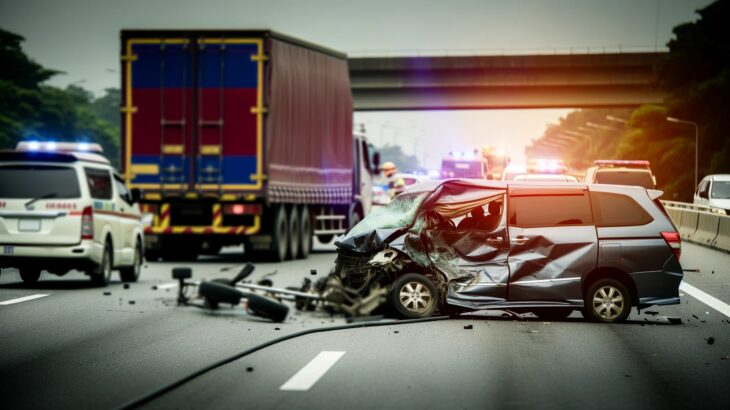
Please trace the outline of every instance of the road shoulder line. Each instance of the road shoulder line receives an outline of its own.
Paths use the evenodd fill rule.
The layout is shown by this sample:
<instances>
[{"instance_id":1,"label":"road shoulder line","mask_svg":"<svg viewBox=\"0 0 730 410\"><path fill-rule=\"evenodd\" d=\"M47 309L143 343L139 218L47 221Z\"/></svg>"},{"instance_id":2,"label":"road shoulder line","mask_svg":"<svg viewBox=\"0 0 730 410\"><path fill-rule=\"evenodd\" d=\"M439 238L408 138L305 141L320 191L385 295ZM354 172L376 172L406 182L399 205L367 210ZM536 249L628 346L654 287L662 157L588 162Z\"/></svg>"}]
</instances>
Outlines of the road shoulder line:
<instances>
[{"instance_id":1,"label":"road shoulder line","mask_svg":"<svg viewBox=\"0 0 730 410\"><path fill-rule=\"evenodd\" d=\"M0 302L0 305L5 306L32 300L44 297L49 296L49 294L33 294L35 295L31 295L14 299L12 299Z\"/></svg>"},{"instance_id":2,"label":"road shoulder line","mask_svg":"<svg viewBox=\"0 0 730 410\"><path fill-rule=\"evenodd\" d=\"M681 281L679 289L681 290L698 300L728 317L730 319L730 305L729 305L684 281Z\"/></svg>"}]
</instances>

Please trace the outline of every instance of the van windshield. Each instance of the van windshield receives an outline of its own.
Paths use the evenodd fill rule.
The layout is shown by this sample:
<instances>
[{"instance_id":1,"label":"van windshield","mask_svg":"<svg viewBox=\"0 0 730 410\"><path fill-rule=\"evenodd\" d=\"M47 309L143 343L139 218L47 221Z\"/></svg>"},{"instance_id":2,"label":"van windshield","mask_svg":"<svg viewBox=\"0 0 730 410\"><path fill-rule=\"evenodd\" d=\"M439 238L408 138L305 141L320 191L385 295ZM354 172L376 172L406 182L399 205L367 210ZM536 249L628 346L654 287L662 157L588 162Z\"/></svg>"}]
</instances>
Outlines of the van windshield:
<instances>
[{"instance_id":1,"label":"van windshield","mask_svg":"<svg viewBox=\"0 0 730 410\"><path fill-rule=\"evenodd\" d=\"M0 198L7 199L18 199L37 198L52 194L54 199L67 198L80 198L80 189L77 174L74 168L58 166L28 165L10 165L8 166L0 166Z\"/></svg>"},{"instance_id":2,"label":"van windshield","mask_svg":"<svg viewBox=\"0 0 730 410\"><path fill-rule=\"evenodd\" d=\"M644 171L600 171L596 173L595 179L595 183L604 184L639 186L649 189L654 189L654 182L650 172Z\"/></svg>"},{"instance_id":3,"label":"van windshield","mask_svg":"<svg viewBox=\"0 0 730 410\"><path fill-rule=\"evenodd\" d=\"M730 181L715 181L712 183L711 198L714 199L730 199Z\"/></svg>"}]
</instances>

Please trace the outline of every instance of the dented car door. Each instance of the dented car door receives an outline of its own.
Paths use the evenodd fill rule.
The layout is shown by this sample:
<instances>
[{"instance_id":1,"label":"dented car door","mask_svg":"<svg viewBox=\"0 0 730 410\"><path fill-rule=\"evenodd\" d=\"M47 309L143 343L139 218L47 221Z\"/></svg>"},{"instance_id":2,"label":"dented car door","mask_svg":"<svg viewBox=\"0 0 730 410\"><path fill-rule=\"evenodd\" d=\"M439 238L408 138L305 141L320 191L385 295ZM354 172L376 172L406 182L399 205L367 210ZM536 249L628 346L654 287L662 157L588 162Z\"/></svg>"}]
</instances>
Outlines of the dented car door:
<instances>
[{"instance_id":1,"label":"dented car door","mask_svg":"<svg viewBox=\"0 0 730 410\"><path fill-rule=\"evenodd\" d=\"M582 277L595 269L597 258L597 236L591 212L587 189L583 188L548 188L540 189L521 187L510 188L508 207L510 248L508 262L510 270L508 293L508 301L552 301L561 302L570 301L577 302L582 301L581 282Z\"/></svg>"}]
</instances>

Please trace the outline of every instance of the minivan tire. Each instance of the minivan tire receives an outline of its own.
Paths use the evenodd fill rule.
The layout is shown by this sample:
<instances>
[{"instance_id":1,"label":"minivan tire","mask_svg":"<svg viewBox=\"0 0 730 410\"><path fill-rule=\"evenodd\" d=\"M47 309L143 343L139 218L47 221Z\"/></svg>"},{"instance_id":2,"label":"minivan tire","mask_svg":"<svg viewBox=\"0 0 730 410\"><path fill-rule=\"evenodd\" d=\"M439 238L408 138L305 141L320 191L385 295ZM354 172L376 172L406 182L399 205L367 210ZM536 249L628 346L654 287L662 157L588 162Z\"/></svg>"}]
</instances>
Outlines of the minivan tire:
<instances>
[{"instance_id":1,"label":"minivan tire","mask_svg":"<svg viewBox=\"0 0 730 410\"><path fill-rule=\"evenodd\" d=\"M138 279L141 271L143 255L141 245L138 241L136 245L135 245L133 266L125 267L120 268L120 277L123 282L136 282Z\"/></svg>"},{"instance_id":2,"label":"minivan tire","mask_svg":"<svg viewBox=\"0 0 730 410\"><path fill-rule=\"evenodd\" d=\"M404 318L422 318L432 316L436 311L438 304L438 292L433 282L423 275L416 273L406 273L395 280L389 293L388 302L397 315Z\"/></svg>"},{"instance_id":3,"label":"minivan tire","mask_svg":"<svg viewBox=\"0 0 730 410\"><path fill-rule=\"evenodd\" d=\"M102 287L106 286L110 283L112 274L112 249L108 242L106 242L104 247L100 264L92 269L90 273L91 280L94 285Z\"/></svg>"},{"instance_id":4,"label":"minivan tire","mask_svg":"<svg viewBox=\"0 0 730 410\"><path fill-rule=\"evenodd\" d=\"M18 271L23 282L27 284L34 284L38 281L41 274L41 270L34 268L22 268Z\"/></svg>"},{"instance_id":5,"label":"minivan tire","mask_svg":"<svg viewBox=\"0 0 730 410\"><path fill-rule=\"evenodd\" d=\"M589 288L586 294L583 313L586 319L597 322L612 323L616 323L625 321L631 310L631 295L627 287L621 282L617 280L609 278L604 278L596 281Z\"/></svg>"}]
</instances>

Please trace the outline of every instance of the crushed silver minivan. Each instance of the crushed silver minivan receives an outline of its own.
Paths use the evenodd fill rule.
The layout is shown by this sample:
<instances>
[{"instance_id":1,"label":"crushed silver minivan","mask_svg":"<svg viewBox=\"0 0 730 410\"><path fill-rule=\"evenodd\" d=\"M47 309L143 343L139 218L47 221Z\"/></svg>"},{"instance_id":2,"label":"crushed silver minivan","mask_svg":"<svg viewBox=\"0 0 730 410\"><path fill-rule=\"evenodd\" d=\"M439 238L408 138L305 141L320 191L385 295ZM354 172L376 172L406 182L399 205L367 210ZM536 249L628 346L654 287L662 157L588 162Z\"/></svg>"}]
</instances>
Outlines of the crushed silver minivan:
<instances>
[{"instance_id":1,"label":"crushed silver minivan","mask_svg":"<svg viewBox=\"0 0 730 410\"><path fill-rule=\"evenodd\" d=\"M338 253L334 274L339 276L345 286L365 291L375 286L389 287L389 305L400 316L410 318L431 316L439 310L443 313L480 309L507 309L519 312L532 312L544 319L561 319L580 309L587 319L604 322L624 322L633 307L679 304L679 286L684 274L679 262L681 243L677 231L658 199L662 192L639 187L572 183L526 183L459 179L427 182L410 187L386 207L377 209L336 242Z\"/></svg>"}]
</instances>

